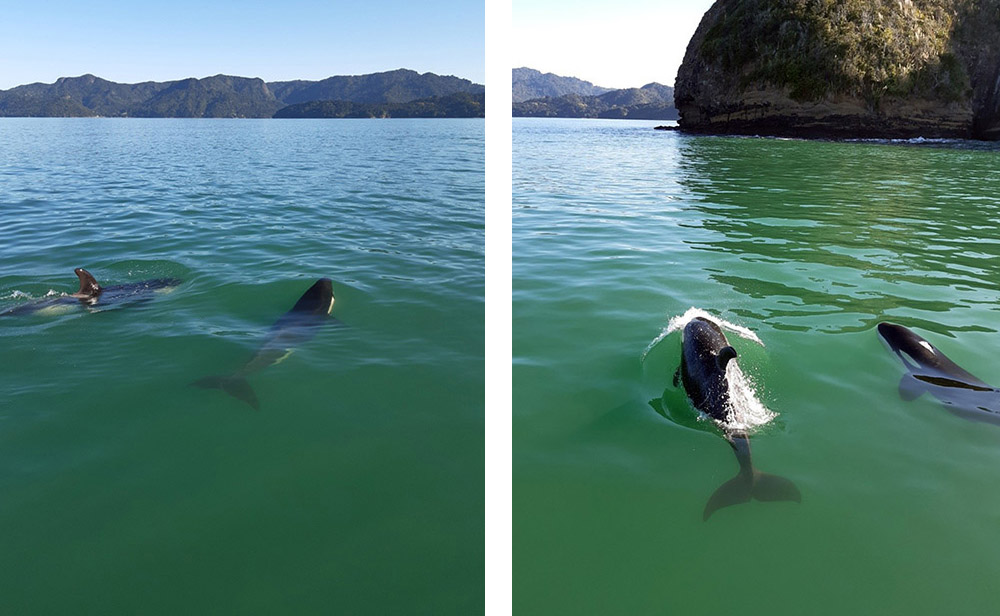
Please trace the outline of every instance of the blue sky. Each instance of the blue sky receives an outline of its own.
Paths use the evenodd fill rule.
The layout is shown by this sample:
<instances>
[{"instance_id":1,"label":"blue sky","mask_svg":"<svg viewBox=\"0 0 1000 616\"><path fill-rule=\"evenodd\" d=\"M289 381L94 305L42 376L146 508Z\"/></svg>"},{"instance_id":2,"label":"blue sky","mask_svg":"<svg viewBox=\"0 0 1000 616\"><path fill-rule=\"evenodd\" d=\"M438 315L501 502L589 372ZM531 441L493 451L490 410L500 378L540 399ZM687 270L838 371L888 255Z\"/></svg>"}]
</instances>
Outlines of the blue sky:
<instances>
[{"instance_id":1,"label":"blue sky","mask_svg":"<svg viewBox=\"0 0 1000 616\"><path fill-rule=\"evenodd\" d=\"M462 77L481 83L485 82L484 0L383 0L379 2L298 0L225 2L178 0L156 3L91 0L84 2L64 0L27 2L16 0L4 2L0 15L0 90L31 82L51 82L60 77L90 73L117 82L160 81L224 74L262 78L268 81L299 79L320 79L334 75L360 74L404 68Z\"/></svg>"},{"instance_id":2,"label":"blue sky","mask_svg":"<svg viewBox=\"0 0 1000 616\"><path fill-rule=\"evenodd\" d=\"M703 15L713 5L713 0L512 0L511 68L525 66L547 72L580 78L601 86L618 88L638 87L654 81L672 86L688 43Z\"/></svg>"}]
</instances>

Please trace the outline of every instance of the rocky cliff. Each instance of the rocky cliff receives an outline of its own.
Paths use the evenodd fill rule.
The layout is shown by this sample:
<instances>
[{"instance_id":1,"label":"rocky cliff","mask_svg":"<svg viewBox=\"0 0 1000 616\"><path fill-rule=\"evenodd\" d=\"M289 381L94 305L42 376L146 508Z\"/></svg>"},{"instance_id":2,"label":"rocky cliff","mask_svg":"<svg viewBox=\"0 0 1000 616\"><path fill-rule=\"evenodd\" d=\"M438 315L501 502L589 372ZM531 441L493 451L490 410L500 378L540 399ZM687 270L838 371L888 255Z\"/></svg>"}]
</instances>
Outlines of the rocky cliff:
<instances>
[{"instance_id":1,"label":"rocky cliff","mask_svg":"<svg viewBox=\"0 0 1000 616\"><path fill-rule=\"evenodd\" d=\"M951 137L1000 139L1000 0L718 0L703 18L689 44L675 84L675 100L682 129L695 132L835 137Z\"/></svg>"}]
</instances>

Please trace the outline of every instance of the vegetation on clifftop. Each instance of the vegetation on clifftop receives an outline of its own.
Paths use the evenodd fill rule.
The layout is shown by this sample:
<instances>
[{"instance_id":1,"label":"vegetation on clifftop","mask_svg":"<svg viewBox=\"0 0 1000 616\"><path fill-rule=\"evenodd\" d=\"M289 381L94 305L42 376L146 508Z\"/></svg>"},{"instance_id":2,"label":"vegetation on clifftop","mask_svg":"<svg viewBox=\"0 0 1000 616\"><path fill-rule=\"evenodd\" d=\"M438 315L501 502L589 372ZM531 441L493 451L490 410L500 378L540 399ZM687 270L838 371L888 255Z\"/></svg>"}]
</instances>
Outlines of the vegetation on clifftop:
<instances>
[{"instance_id":1,"label":"vegetation on clifftop","mask_svg":"<svg viewBox=\"0 0 1000 616\"><path fill-rule=\"evenodd\" d=\"M952 38L956 1L946 0L723 0L719 18L705 34L699 53L707 63L719 66L728 74L738 76L740 89L762 82L789 89L789 97L801 101L819 99L833 91L863 99L875 110L884 96L915 96L945 101L958 101L971 97L970 77L954 53ZM964 5L976 4L975 0L965 0Z\"/></svg>"}]
</instances>

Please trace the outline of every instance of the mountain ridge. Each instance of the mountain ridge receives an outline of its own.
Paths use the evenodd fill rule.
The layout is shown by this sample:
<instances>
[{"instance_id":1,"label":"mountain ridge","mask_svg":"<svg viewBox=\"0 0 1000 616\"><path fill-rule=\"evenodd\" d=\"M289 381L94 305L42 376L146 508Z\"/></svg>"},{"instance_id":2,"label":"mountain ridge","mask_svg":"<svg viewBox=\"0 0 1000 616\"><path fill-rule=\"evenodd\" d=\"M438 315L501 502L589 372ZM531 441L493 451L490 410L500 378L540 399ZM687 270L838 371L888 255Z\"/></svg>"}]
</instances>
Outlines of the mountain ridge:
<instances>
[{"instance_id":1,"label":"mountain ridge","mask_svg":"<svg viewBox=\"0 0 1000 616\"><path fill-rule=\"evenodd\" d=\"M201 117L270 118L279 110L291 104L327 100L355 103L375 103L398 104L459 93L478 94L485 92L484 86L459 77L417 72L409 69L397 69L380 73L334 76L318 81L301 80L266 82L259 78L223 75L159 82L149 81L127 84L106 80L89 73L76 77L62 77L50 84L35 82L0 91L0 117Z\"/></svg>"},{"instance_id":2,"label":"mountain ridge","mask_svg":"<svg viewBox=\"0 0 1000 616\"><path fill-rule=\"evenodd\" d=\"M598 94L584 94L574 92L519 101L513 94L512 116L517 117L557 117L580 118L633 119L676 120L678 115L673 103L674 91L672 87L653 82L638 88L610 89L602 88L575 78L565 78L550 73L543 75L572 81L556 83L575 84L581 88L596 87L603 91ZM527 71L542 75L533 69L514 69L515 90L518 71L523 75Z\"/></svg>"},{"instance_id":3,"label":"mountain ridge","mask_svg":"<svg viewBox=\"0 0 1000 616\"><path fill-rule=\"evenodd\" d=\"M550 73L546 73L526 67L512 69L512 98L514 103L543 98L556 98L569 94L575 94L583 96L595 96L614 90L610 88L597 86L590 82L573 77L566 77Z\"/></svg>"}]
</instances>

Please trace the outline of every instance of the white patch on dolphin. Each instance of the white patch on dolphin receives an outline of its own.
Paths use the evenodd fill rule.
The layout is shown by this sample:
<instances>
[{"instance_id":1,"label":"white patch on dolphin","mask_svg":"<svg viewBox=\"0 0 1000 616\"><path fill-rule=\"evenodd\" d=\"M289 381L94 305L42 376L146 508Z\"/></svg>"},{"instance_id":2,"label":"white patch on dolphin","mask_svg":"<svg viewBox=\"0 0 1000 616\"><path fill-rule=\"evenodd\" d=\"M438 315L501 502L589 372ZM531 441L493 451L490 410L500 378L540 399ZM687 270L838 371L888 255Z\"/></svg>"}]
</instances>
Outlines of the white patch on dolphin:
<instances>
[{"instance_id":1,"label":"white patch on dolphin","mask_svg":"<svg viewBox=\"0 0 1000 616\"><path fill-rule=\"evenodd\" d=\"M67 314L79 308L71 304L56 304L56 305L44 307L36 311L36 315L48 317L57 316Z\"/></svg>"}]
</instances>

